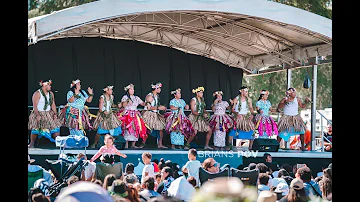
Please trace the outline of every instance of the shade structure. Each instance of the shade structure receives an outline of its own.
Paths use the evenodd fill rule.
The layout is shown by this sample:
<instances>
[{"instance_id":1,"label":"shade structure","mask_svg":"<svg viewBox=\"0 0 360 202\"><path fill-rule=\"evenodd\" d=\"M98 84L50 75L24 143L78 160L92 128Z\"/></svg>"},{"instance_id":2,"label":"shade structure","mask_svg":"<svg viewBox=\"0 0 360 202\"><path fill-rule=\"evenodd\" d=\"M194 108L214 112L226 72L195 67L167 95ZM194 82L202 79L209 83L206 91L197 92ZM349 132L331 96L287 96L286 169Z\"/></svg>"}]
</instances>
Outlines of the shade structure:
<instances>
[{"instance_id":1,"label":"shade structure","mask_svg":"<svg viewBox=\"0 0 360 202\"><path fill-rule=\"evenodd\" d=\"M265 0L134 0L102 0L58 11L51 14L29 19L28 24L28 32L29 46L40 41L71 37L103 37L115 39L135 40L153 44L171 47L192 54L196 54L216 60L229 66L243 69L245 74L256 75L265 70L269 72L279 70L273 66L279 66L293 68L302 66L307 59L317 56L332 56L332 21L321 16L293 7Z\"/></svg>"}]
</instances>

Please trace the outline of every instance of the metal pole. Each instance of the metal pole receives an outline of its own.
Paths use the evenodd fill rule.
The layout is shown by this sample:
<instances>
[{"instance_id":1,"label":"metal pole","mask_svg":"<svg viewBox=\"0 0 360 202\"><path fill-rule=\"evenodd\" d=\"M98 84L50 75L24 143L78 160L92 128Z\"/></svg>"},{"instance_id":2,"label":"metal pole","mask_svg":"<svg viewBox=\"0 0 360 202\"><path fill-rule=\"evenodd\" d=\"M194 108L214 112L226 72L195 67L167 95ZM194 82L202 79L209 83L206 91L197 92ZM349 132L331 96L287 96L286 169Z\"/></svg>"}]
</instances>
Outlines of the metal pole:
<instances>
[{"instance_id":1,"label":"metal pole","mask_svg":"<svg viewBox=\"0 0 360 202\"><path fill-rule=\"evenodd\" d=\"M310 139L312 142L312 144L310 144L310 149L311 151L313 147L314 149L314 142L316 131L316 98L317 80L317 66L319 62L319 56L316 56L315 64L313 65L313 69L312 88L312 93L311 116L311 135Z\"/></svg>"},{"instance_id":2,"label":"metal pole","mask_svg":"<svg viewBox=\"0 0 360 202\"><path fill-rule=\"evenodd\" d=\"M321 116L321 146L322 150L321 148L322 152L324 152L324 145L323 130L323 119Z\"/></svg>"},{"instance_id":3,"label":"metal pole","mask_svg":"<svg viewBox=\"0 0 360 202\"><path fill-rule=\"evenodd\" d=\"M291 69L287 69L287 89L286 90L291 87L292 72L292 70Z\"/></svg>"}]
</instances>

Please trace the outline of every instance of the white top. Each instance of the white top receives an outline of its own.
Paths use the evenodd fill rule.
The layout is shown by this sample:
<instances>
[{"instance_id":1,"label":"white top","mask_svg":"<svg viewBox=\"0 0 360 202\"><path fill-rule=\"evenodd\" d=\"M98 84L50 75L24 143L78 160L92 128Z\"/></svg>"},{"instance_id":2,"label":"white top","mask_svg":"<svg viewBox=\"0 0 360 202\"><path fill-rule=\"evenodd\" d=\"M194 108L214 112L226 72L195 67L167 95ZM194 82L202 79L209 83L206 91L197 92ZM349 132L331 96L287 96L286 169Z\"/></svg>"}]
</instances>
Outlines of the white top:
<instances>
[{"instance_id":1,"label":"white top","mask_svg":"<svg viewBox=\"0 0 360 202\"><path fill-rule=\"evenodd\" d=\"M88 160L87 159L88 164L85 168L84 170L85 176L85 178L86 180L92 177L95 172L96 168L96 164L95 162L91 162Z\"/></svg>"},{"instance_id":2,"label":"white top","mask_svg":"<svg viewBox=\"0 0 360 202\"><path fill-rule=\"evenodd\" d=\"M154 170L154 166L152 164L149 164L145 165L142 171L141 182L142 184L144 181L145 177L147 177L147 176L151 177L155 177ZM149 175L145 176L145 172L148 172L148 174Z\"/></svg>"},{"instance_id":3,"label":"white top","mask_svg":"<svg viewBox=\"0 0 360 202\"><path fill-rule=\"evenodd\" d=\"M224 115L226 112L226 108L229 106L228 102L225 101L221 101L221 102L214 105L215 110L214 113L216 115Z\"/></svg>"},{"instance_id":4,"label":"white top","mask_svg":"<svg viewBox=\"0 0 360 202\"><path fill-rule=\"evenodd\" d=\"M49 104L46 109L47 110L44 110L45 102L45 98L41 93L40 89L38 90L40 94L40 98L38 103L37 106L38 111L48 111L52 108L51 107ZM49 92L45 95L47 100L49 100L49 95L50 93Z\"/></svg>"},{"instance_id":5,"label":"white top","mask_svg":"<svg viewBox=\"0 0 360 202\"><path fill-rule=\"evenodd\" d=\"M186 168L188 172L188 177L192 177L191 176L195 178L196 180L197 186L200 186L199 175L199 169L201 166L201 165L200 161L196 160L191 160L187 162L184 166L184 168Z\"/></svg>"},{"instance_id":6,"label":"white top","mask_svg":"<svg viewBox=\"0 0 360 202\"><path fill-rule=\"evenodd\" d=\"M108 112L112 111L111 110L111 100L107 100L106 99L104 95L99 96L104 99L104 103L105 101L105 99L107 103L106 104L106 110L105 107L105 103L103 104L102 111L106 111L105 110ZM113 96L112 94L110 99L114 97Z\"/></svg>"},{"instance_id":7,"label":"white top","mask_svg":"<svg viewBox=\"0 0 360 202\"><path fill-rule=\"evenodd\" d=\"M298 115L298 103L297 98L296 96L292 102L285 103L284 110L284 115L293 116Z\"/></svg>"},{"instance_id":8,"label":"white top","mask_svg":"<svg viewBox=\"0 0 360 202\"><path fill-rule=\"evenodd\" d=\"M237 102L235 107L235 111L239 113L240 114L246 115L248 112L247 108L247 104L246 100L242 102L241 101L241 100L240 96L237 96ZM241 102L241 108L239 112L239 108L238 110L239 107L239 103Z\"/></svg>"},{"instance_id":9,"label":"white top","mask_svg":"<svg viewBox=\"0 0 360 202\"><path fill-rule=\"evenodd\" d=\"M152 107L157 106L158 105L158 101L159 95L156 95L156 96L151 93L147 94L153 97L153 99L151 103L150 103ZM150 110L153 112L158 112L158 110ZM145 105L144 109L146 110L147 108ZM146 101L146 96L145 99Z\"/></svg>"},{"instance_id":10,"label":"white top","mask_svg":"<svg viewBox=\"0 0 360 202\"><path fill-rule=\"evenodd\" d=\"M137 110L137 106L141 104L143 101L137 96L131 95L133 96L130 96L132 101L131 105L129 102L124 108L126 110ZM124 95L121 100L123 102L127 101L128 99L127 95Z\"/></svg>"}]
</instances>

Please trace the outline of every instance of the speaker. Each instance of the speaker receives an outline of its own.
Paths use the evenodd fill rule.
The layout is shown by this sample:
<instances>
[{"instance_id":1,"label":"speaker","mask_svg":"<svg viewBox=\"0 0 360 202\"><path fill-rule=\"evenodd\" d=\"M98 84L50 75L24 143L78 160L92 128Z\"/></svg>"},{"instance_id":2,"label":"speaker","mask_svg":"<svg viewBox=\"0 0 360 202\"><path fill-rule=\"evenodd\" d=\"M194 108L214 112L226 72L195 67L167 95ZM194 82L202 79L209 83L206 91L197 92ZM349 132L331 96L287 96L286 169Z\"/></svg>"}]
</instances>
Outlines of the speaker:
<instances>
[{"instance_id":1,"label":"speaker","mask_svg":"<svg viewBox=\"0 0 360 202\"><path fill-rule=\"evenodd\" d=\"M256 138L258 139L254 139L253 145L252 149L256 151L256 150L262 152L277 152L280 146L277 140L276 139L272 139Z\"/></svg>"}]
</instances>

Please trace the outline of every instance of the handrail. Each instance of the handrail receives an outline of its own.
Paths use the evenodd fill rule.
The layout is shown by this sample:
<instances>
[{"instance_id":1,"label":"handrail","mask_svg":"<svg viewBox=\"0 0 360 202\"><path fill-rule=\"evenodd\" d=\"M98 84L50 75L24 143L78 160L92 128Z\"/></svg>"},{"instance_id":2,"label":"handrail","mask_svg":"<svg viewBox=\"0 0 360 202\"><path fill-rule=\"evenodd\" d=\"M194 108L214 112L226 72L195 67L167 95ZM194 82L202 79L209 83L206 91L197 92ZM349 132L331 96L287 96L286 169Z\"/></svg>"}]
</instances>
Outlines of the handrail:
<instances>
[{"instance_id":1,"label":"handrail","mask_svg":"<svg viewBox=\"0 0 360 202\"><path fill-rule=\"evenodd\" d=\"M318 113L324 118L326 118L324 119L328 121L327 122L331 124L332 126L332 121L328 120L325 116L317 110L316 109L317 113Z\"/></svg>"}]
</instances>

